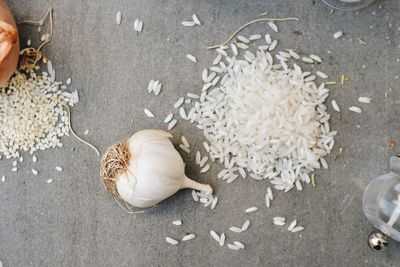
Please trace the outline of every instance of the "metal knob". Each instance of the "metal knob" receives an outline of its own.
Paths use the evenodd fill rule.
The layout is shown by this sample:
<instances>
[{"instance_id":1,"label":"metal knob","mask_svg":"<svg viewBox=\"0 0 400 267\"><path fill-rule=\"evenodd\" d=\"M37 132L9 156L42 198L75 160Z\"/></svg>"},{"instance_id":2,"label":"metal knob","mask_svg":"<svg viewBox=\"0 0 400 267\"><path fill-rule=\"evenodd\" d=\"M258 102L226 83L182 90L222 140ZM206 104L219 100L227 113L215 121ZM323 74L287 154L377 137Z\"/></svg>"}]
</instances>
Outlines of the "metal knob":
<instances>
[{"instance_id":1,"label":"metal knob","mask_svg":"<svg viewBox=\"0 0 400 267\"><path fill-rule=\"evenodd\" d=\"M378 230L375 230L369 235L368 240L368 244L371 249L375 251L383 251L388 246L389 242L389 237Z\"/></svg>"}]
</instances>

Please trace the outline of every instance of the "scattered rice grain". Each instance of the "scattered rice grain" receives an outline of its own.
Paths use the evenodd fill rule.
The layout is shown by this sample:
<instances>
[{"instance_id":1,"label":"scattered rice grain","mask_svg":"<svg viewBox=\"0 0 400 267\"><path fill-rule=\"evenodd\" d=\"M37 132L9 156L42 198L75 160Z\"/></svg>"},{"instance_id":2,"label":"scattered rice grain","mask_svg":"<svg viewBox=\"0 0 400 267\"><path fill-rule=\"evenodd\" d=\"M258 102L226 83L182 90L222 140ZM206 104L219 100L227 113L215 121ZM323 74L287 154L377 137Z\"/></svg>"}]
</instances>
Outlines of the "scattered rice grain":
<instances>
[{"instance_id":1,"label":"scattered rice grain","mask_svg":"<svg viewBox=\"0 0 400 267\"><path fill-rule=\"evenodd\" d=\"M181 144L178 146L184 151L189 154L191 153L191 152L189 148Z\"/></svg>"},{"instance_id":2,"label":"scattered rice grain","mask_svg":"<svg viewBox=\"0 0 400 267\"><path fill-rule=\"evenodd\" d=\"M144 109L144 112L146 116L150 118L154 118L155 117L153 113L149 110L148 109Z\"/></svg>"},{"instance_id":3,"label":"scattered rice grain","mask_svg":"<svg viewBox=\"0 0 400 267\"><path fill-rule=\"evenodd\" d=\"M215 241L219 242L220 240L220 238L218 234L214 231L210 231L210 234Z\"/></svg>"},{"instance_id":4,"label":"scattered rice grain","mask_svg":"<svg viewBox=\"0 0 400 267\"><path fill-rule=\"evenodd\" d=\"M315 61L319 63L323 62L322 61L322 59L318 56L313 54L312 53L309 57Z\"/></svg>"},{"instance_id":5,"label":"scattered rice grain","mask_svg":"<svg viewBox=\"0 0 400 267\"><path fill-rule=\"evenodd\" d=\"M248 208L244 211L247 213L250 213L255 212L259 209L256 207L252 207Z\"/></svg>"},{"instance_id":6,"label":"scattered rice grain","mask_svg":"<svg viewBox=\"0 0 400 267\"><path fill-rule=\"evenodd\" d=\"M362 96L358 98L358 100L360 103L364 103L367 104L371 103L372 98L370 97L364 97Z\"/></svg>"},{"instance_id":7,"label":"scattered rice grain","mask_svg":"<svg viewBox=\"0 0 400 267\"><path fill-rule=\"evenodd\" d=\"M199 165L200 167L204 167L204 166L207 162L209 158L207 157L209 156L204 156L200 161Z\"/></svg>"},{"instance_id":8,"label":"scattered rice grain","mask_svg":"<svg viewBox=\"0 0 400 267\"><path fill-rule=\"evenodd\" d=\"M210 164L206 164L200 171L200 173L204 173L208 171L210 168L211 167Z\"/></svg>"},{"instance_id":9,"label":"scattered rice grain","mask_svg":"<svg viewBox=\"0 0 400 267\"><path fill-rule=\"evenodd\" d=\"M243 43L247 44L251 41L249 39L241 35L237 36L237 39Z\"/></svg>"},{"instance_id":10,"label":"scattered rice grain","mask_svg":"<svg viewBox=\"0 0 400 267\"><path fill-rule=\"evenodd\" d=\"M349 106L349 110L356 113L362 113L362 112L361 108L355 106L351 106L350 108Z\"/></svg>"},{"instance_id":11,"label":"scattered rice grain","mask_svg":"<svg viewBox=\"0 0 400 267\"><path fill-rule=\"evenodd\" d=\"M293 233L294 233L304 230L304 227L302 226L298 226L294 227L291 231Z\"/></svg>"},{"instance_id":12,"label":"scattered rice grain","mask_svg":"<svg viewBox=\"0 0 400 267\"><path fill-rule=\"evenodd\" d=\"M172 245L177 245L179 242L176 240L172 238L168 237L166 237L166 242Z\"/></svg>"},{"instance_id":13,"label":"scattered rice grain","mask_svg":"<svg viewBox=\"0 0 400 267\"><path fill-rule=\"evenodd\" d=\"M339 32L335 32L333 35L333 38L336 39L337 39L343 36L343 32L341 31L337 31Z\"/></svg>"},{"instance_id":14,"label":"scattered rice grain","mask_svg":"<svg viewBox=\"0 0 400 267\"><path fill-rule=\"evenodd\" d=\"M180 107L179 112L180 115L182 119L188 120L186 119L188 119L185 109L182 107Z\"/></svg>"},{"instance_id":15,"label":"scattered rice grain","mask_svg":"<svg viewBox=\"0 0 400 267\"><path fill-rule=\"evenodd\" d=\"M248 230L248 229L250 225L250 220L246 220L244 224L242 225L241 230L244 231Z\"/></svg>"},{"instance_id":16,"label":"scattered rice grain","mask_svg":"<svg viewBox=\"0 0 400 267\"><path fill-rule=\"evenodd\" d=\"M219 64L222 58L222 55L220 54L218 54L214 60L212 64L215 65Z\"/></svg>"},{"instance_id":17,"label":"scattered rice grain","mask_svg":"<svg viewBox=\"0 0 400 267\"><path fill-rule=\"evenodd\" d=\"M242 231L242 229L238 227L233 226L228 229L231 231L237 233L241 233Z\"/></svg>"},{"instance_id":18,"label":"scattered rice grain","mask_svg":"<svg viewBox=\"0 0 400 267\"><path fill-rule=\"evenodd\" d=\"M249 48L249 46L248 45L244 43L238 42L237 45L238 48L245 50Z\"/></svg>"},{"instance_id":19,"label":"scattered rice grain","mask_svg":"<svg viewBox=\"0 0 400 267\"><path fill-rule=\"evenodd\" d=\"M244 244L238 241L234 241L233 244L242 249L244 249L245 248Z\"/></svg>"},{"instance_id":20,"label":"scattered rice grain","mask_svg":"<svg viewBox=\"0 0 400 267\"><path fill-rule=\"evenodd\" d=\"M328 75L320 71L317 71L316 74L318 76L323 79L329 78L328 77Z\"/></svg>"},{"instance_id":21,"label":"scattered rice grain","mask_svg":"<svg viewBox=\"0 0 400 267\"><path fill-rule=\"evenodd\" d=\"M177 123L177 120L175 119L173 119L168 125L167 129L168 131L173 129Z\"/></svg>"},{"instance_id":22,"label":"scattered rice grain","mask_svg":"<svg viewBox=\"0 0 400 267\"><path fill-rule=\"evenodd\" d=\"M197 15L195 13L194 15L193 13L192 18L195 24L201 26L202 25Z\"/></svg>"},{"instance_id":23,"label":"scattered rice grain","mask_svg":"<svg viewBox=\"0 0 400 267\"><path fill-rule=\"evenodd\" d=\"M255 35L251 35L248 39L251 41L258 40L262 38L262 35L260 34L253 34Z\"/></svg>"},{"instance_id":24,"label":"scattered rice grain","mask_svg":"<svg viewBox=\"0 0 400 267\"><path fill-rule=\"evenodd\" d=\"M297 222L296 218L295 220L292 221L289 225L287 229L288 231L292 231L295 226L296 226Z\"/></svg>"},{"instance_id":25,"label":"scattered rice grain","mask_svg":"<svg viewBox=\"0 0 400 267\"><path fill-rule=\"evenodd\" d=\"M266 42L269 46L272 42L272 39L270 35L271 34L266 34L265 37Z\"/></svg>"},{"instance_id":26,"label":"scattered rice grain","mask_svg":"<svg viewBox=\"0 0 400 267\"><path fill-rule=\"evenodd\" d=\"M197 202L198 200L199 202L199 198L195 190L192 190L192 196L193 200Z\"/></svg>"},{"instance_id":27,"label":"scattered rice grain","mask_svg":"<svg viewBox=\"0 0 400 267\"><path fill-rule=\"evenodd\" d=\"M182 135L181 138L182 143L185 147L190 148L190 146L185 136Z\"/></svg>"},{"instance_id":28,"label":"scattered rice grain","mask_svg":"<svg viewBox=\"0 0 400 267\"><path fill-rule=\"evenodd\" d=\"M182 239L182 241L187 241L191 240L195 238L195 235L193 234L189 234L185 235Z\"/></svg>"},{"instance_id":29,"label":"scattered rice grain","mask_svg":"<svg viewBox=\"0 0 400 267\"><path fill-rule=\"evenodd\" d=\"M277 25L273 22L269 22L268 24L271 29L275 32L279 32Z\"/></svg>"},{"instance_id":30,"label":"scattered rice grain","mask_svg":"<svg viewBox=\"0 0 400 267\"><path fill-rule=\"evenodd\" d=\"M218 197L215 197L213 200L211 205L211 209L214 209L216 206L218 202Z\"/></svg>"},{"instance_id":31,"label":"scattered rice grain","mask_svg":"<svg viewBox=\"0 0 400 267\"><path fill-rule=\"evenodd\" d=\"M172 120L173 116L173 114L171 113L169 113L164 120L164 123L168 123Z\"/></svg>"},{"instance_id":32,"label":"scattered rice grain","mask_svg":"<svg viewBox=\"0 0 400 267\"><path fill-rule=\"evenodd\" d=\"M184 97L182 97L178 99L174 105L174 109L175 107L176 109L180 107L184 102Z\"/></svg>"},{"instance_id":33,"label":"scattered rice grain","mask_svg":"<svg viewBox=\"0 0 400 267\"><path fill-rule=\"evenodd\" d=\"M234 250L239 250L240 248L232 244L229 244L227 245L229 249Z\"/></svg>"},{"instance_id":34,"label":"scattered rice grain","mask_svg":"<svg viewBox=\"0 0 400 267\"><path fill-rule=\"evenodd\" d=\"M176 220L172 222L172 224L178 226L182 225L182 221L180 220Z\"/></svg>"},{"instance_id":35,"label":"scattered rice grain","mask_svg":"<svg viewBox=\"0 0 400 267\"><path fill-rule=\"evenodd\" d=\"M273 40L271 44L270 45L268 50L271 51L272 51L276 48L278 44L278 40Z\"/></svg>"},{"instance_id":36,"label":"scattered rice grain","mask_svg":"<svg viewBox=\"0 0 400 267\"><path fill-rule=\"evenodd\" d=\"M197 61L196 57L191 54L186 54L186 57L191 61L195 63L197 63Z\"/></svg>"},{"instance_id":37,"label":"scattered rice grain","mask_svg":"<svg viewBox=\"0 0 400 267\"><path fill-rule=\"evenodd\" d=\"M32 171L32 174L36 176L37 174L38 176L38 171L35 169L30 170Z\"/></svg>"},{"instance_id":38,"label":"scattered rice grain","mask_svg":"<svg viewBox=\"0 0 400 267\"><path fill-rule=\"evenodd\" d=\"M222 233L219 239L219 244L220 246L224 246L225 242L225 235L226 234Z\"/></svg>"},{"instance_id":39,"label":"scattered rice grain","mask_svg":"<svg viewBox=\"0 0 400 267\"><path fill-rule=\"evenodd\" d=\"M310 63L311 64L315 62L311 59L312 58L307 57L302 57L302 61L306 63Z\"/></svg>"},{"instance_id":40,"label":"scattered rice grain","mask_svg":"<svg viewBox=\"0 0 400 267\"><path fill-rule=\"evenodd\" d=\"M121 12L119 10L116 14L116 21L117 25L120 25L121 24L122 16Z\"/></svg>"},{"instance_id":41,"label":"scattered rice grain","mask_svg":"<svg viewBox=\"0 0 400 267\"><path fill-rule=\"evenodd\" d=\"M196 25L197 24L193 21L183 21L181 24L186 27L192 27Z\"/></svg>"}]
</instances>

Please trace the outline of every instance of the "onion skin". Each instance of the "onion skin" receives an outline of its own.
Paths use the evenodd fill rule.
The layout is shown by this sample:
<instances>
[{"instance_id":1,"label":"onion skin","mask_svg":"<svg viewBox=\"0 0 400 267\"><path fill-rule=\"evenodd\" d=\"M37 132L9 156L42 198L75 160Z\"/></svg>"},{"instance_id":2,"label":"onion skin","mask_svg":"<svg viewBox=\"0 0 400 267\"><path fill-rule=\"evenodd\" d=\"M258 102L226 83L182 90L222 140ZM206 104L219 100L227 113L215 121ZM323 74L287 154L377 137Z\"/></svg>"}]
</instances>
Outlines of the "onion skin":
<instances>
[{"instance_id":1,"label":"onion skin","mask_svg":"<svg viewBox=\"0 0 400 267\"><path fill-rule=\"evenodd\" d=\"M6 0L0 0L0 86L6 83L15 71L18 63L20 46L18 32L14 18L12 14L5 1Z\"/></svg>"}]
</instances>

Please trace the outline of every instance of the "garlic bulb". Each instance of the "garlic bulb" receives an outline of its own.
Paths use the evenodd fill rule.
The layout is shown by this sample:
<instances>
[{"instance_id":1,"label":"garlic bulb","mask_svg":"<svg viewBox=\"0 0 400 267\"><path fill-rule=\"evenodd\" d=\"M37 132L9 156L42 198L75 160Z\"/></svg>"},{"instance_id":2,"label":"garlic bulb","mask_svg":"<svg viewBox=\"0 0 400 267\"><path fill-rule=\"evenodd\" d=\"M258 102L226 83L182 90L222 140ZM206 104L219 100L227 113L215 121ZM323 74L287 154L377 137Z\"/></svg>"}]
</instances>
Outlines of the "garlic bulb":
<instances>
[{"instance_id":1,"label":"garlic bulb","mask_svg":"<svg viewBox=\"0 0 400 267\"><path fill-rule=\"evenodd\" d=\"M161 130L144 130L138 132L125 141L116 144L109 148L101 160L101 176L106 189L135 207L144 208L152 206L176 193L179 189L190 188L197 190L206 191L212 194L212 189L209 185L201 184L190 179L184 173L185 165L180 155L169 139L173 136L169 133Z\"/></svg>"},{"instance_id":2,"label":"garlic bulb","mask_svg":"<svg viewBox=\"0 0 400 267\"><path fill-rule=\"evenodd\" d=\"M0 0L0 86L7 82L10 77L14 72L16 68L18 62L19 56L19 40L17 27L13 17L5 1L4 0Z\"/></svg>"}]
</instances>

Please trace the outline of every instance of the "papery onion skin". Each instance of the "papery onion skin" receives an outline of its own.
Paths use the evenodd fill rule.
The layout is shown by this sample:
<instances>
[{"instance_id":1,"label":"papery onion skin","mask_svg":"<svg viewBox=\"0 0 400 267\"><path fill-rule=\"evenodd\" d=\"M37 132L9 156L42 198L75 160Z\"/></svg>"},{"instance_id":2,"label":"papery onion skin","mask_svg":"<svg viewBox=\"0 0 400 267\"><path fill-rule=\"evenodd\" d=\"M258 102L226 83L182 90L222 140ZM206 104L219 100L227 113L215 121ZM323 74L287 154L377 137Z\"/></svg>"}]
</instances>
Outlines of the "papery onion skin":
<instances>
[{"instance_id":1,"label":"papery onion skin","mask_svg":"<svg viewBox=\"0 0 400 267\"><path fill-rule=\"evenodd\" d=\"M0 86L5 84L9 79L15 71L18 63L20 46L18 32L14 18L12 14L5 1L6 0L0 0Z\"/></svg>"}]
</instances>

